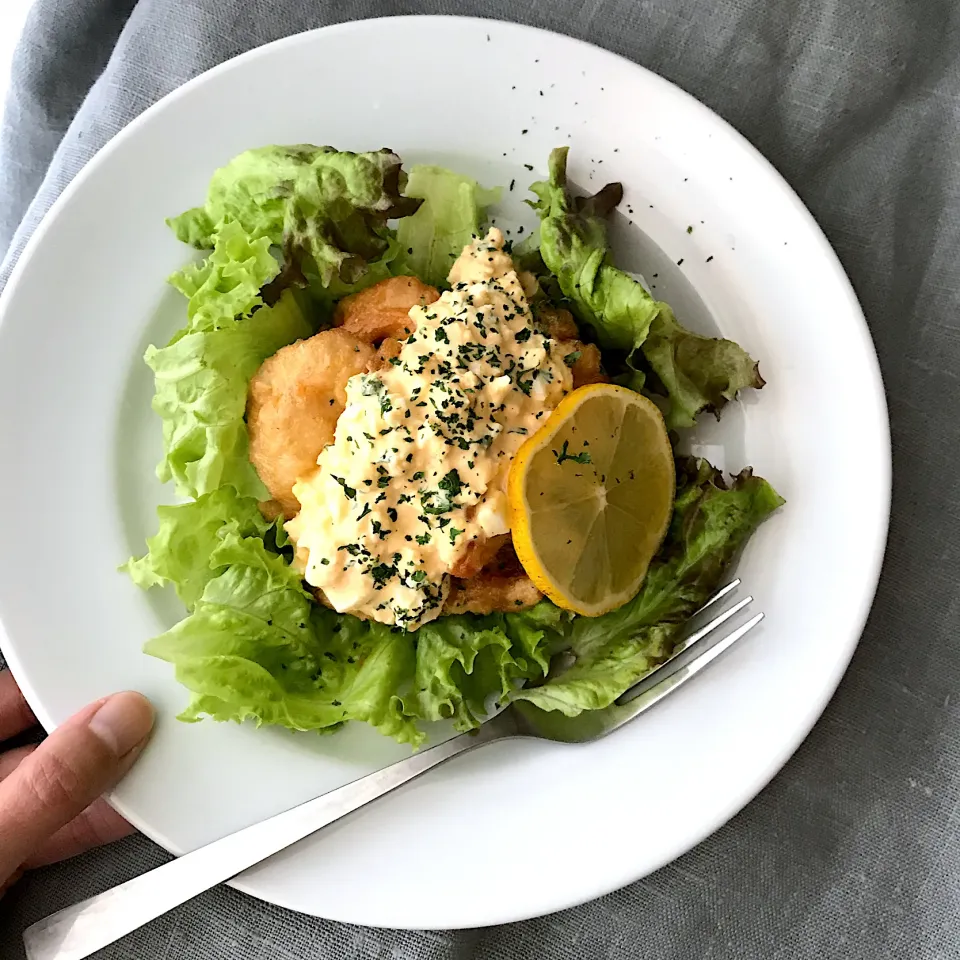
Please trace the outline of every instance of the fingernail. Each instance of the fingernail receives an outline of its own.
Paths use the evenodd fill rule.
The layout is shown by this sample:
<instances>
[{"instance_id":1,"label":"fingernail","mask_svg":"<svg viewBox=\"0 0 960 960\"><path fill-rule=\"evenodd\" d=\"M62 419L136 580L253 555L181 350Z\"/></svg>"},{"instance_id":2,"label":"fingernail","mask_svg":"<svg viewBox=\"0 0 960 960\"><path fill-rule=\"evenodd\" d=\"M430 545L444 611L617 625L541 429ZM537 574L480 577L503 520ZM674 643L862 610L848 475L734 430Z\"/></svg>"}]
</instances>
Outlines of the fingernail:
<instances>
[{"instance_id":1,"label":"fingernail","mask_svg":"<svg viewBox=\"0 0 960 960\"><path fill-rule=\"evenodd\" d=\"M152 728L154 716L153 709L149 701L139 693L127 691L111 695L94 714L88 723L89 729L110 748L117 757L122 757L146 738Z\"/></svg>"}]
</instances>

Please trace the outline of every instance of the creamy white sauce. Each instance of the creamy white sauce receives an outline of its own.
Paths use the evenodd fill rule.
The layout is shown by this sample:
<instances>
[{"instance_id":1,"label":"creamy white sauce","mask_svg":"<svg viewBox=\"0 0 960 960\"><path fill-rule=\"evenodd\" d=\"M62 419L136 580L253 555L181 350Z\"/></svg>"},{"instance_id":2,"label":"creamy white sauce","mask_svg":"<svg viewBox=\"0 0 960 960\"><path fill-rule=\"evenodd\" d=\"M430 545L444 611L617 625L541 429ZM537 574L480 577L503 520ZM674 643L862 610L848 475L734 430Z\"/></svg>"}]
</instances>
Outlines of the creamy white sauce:
<instances>
[{"instance_id":1,"label":"creamy white sauce","mask_svg":"<svg viewBox=\"0 0 960 960\"><path fill-rule=\"evenodd\" d=\"M503 235L495 229L465 248L448 276L452 287L435 303L409 311L416 327L391 363L378 372L351 377L346 387L347 404L337 424L334 442L320 453L317 471L294 486L302 511L286 525L305 565L305 580L321 589L333 608L413 630L439 615L449 588L449 574L475 541L509 531L505 486L510 463L524 440L538 429L572 385L571 374L554 342L538 332L511 257L503 250Z\"/></svg>"}]
</instances>

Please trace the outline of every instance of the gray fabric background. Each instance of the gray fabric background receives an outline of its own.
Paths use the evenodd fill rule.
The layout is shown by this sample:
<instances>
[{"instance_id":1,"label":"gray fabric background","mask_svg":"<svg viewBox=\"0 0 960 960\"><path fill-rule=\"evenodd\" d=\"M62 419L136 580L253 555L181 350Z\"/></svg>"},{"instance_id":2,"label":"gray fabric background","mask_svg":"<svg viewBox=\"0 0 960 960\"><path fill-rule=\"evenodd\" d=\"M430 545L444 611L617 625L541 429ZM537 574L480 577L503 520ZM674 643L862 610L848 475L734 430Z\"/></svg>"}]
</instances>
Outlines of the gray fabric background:
<instances>
[{"instance_id":1,"label":"gray fabric background","mask_svg":"<svg viewBox=\"0 0 960 960\"><path fill-rule=\"evenodd\" d=\"M960 958L960 634L960 507L957 460L960 443L960 141L960 7L951 0L537 0L528 6L500 1L405 0L39 0L21 44L0 141L0 250L13 238L0 281L50 202L97 148L154 100L218 61L282 35L344 19L414 12L457 12L516 18L593 41L648 66L695 94L745 133L783 172L822 224L859 291L878 349L890 402L896 462L894 510L885 572L869 627L839 692L809 739L761 797L699 848L646 880L579 909L514 926L458 933L412 933L366 930L297 916L225 889L213 891L109 949L103 956L147 960L298 958L391 958L395 960L713 958ZM4 958L23 956L18 931L40 916L162 863L167 855L143 838L132 839L27 877L0 905L0 951ZM811 290L811 309L829 309Z\"/></svg>"}]
</instances>

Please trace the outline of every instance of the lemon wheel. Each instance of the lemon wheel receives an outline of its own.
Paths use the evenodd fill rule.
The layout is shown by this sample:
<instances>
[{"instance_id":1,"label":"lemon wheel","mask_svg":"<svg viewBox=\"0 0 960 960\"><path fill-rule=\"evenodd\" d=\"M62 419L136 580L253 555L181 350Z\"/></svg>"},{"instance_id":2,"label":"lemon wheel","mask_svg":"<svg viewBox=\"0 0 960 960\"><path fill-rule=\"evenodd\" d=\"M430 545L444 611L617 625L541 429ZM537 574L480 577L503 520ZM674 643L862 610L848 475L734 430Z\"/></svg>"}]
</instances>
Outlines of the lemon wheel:
<instances>
[{"instance_id":1,"label":"lemon wheel","mask_svg":"<svg viewBox=\"0 0 960 960\"><path fill-rule=\"evenodd\" d=\"M594 384L577 389L564 398L543 427L523 444L510 467L508 492L513 540L518 557L532 580L558 606L588 616L598 616L622 605L636 594L663 539L671 517L675 488L673 453L661 413L656 405L636 392L611 384Z\"/></svg>"}]
</instances>

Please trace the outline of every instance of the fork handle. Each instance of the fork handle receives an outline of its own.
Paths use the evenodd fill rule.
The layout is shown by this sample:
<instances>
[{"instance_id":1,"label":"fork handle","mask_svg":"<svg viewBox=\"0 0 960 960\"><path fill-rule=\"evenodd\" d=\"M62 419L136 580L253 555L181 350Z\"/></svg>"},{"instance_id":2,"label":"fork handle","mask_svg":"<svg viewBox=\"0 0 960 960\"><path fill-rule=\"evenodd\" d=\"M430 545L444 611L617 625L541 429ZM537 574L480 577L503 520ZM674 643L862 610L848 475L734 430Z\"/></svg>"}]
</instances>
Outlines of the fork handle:
<instances>
[{"instance_id":1,"label":"fork handle","mask_svg":"<svg viewBox=\"0 0 960 960\"><path fill-rule=\"evenodd\" d=\"M267 858L459 754L510 735L493 718L471 734L463 734L269 818L199 848L142 875L41 920L25 930L23 936L28 960L81 960L216 885L230 879Z\"/></svg>"}]
</instances>

